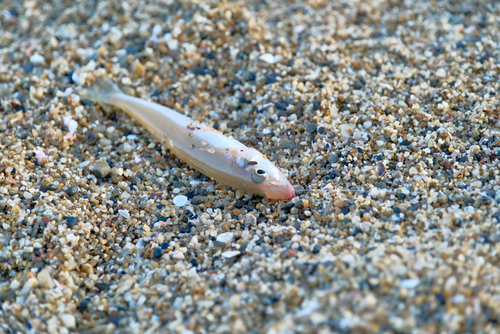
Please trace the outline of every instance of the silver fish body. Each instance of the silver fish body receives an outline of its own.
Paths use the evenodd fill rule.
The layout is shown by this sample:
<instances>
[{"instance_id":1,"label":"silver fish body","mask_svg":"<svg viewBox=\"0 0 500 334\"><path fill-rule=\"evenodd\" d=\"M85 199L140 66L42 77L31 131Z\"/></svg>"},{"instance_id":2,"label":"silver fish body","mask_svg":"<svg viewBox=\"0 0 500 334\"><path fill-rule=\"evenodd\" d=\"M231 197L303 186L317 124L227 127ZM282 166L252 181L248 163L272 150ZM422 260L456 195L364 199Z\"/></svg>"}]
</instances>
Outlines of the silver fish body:
<instances>
[{"instance_id":1,"label":"silver fish body","mask_svg":"<svg viewBox=\"0 0 500 334\"><path fill-rule=\"evenodd\" d=\"M239 189L245 193L257 195L273 199L291 199L295 196L294 188L280 170L260 152L224 135L220 132L197 122L167 107L122 93L109 79L100 77L92 88L80 91L80 95L86 99L116 106L124 110L132 117L156 135L164 144L168 148L182 160L195 168L205 175L223 184Z\"/></svg>"}]
</instances>

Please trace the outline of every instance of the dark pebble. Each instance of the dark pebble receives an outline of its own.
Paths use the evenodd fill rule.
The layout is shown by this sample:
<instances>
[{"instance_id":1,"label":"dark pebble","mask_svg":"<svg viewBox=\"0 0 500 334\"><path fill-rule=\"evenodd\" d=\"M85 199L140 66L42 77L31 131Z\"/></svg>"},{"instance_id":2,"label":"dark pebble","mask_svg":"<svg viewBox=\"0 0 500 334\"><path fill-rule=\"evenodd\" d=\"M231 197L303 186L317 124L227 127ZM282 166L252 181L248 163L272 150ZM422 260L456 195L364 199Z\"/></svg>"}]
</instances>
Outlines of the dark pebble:
<instances>
[{"instance_id":1,"label":"dark pebble","mask_svg":"<svg viewBox=\"0 0 500 334\"><path fill-rule=\"evenodd\" d=\"M97 142L97 137L93 131L88 131L85 133L85 137L86 141L90 144L93 144Z\"/></svg>"},{"instance_id":2,"label":"dark pebble","mask_svg":"<svg viewBox=\"0 0 500 334\"><path fill-rule=\"evenodd\" d=\"M18 105L17 104L14 108L15 111L20 111L24 112L25 110L25 106L22 104Z\"/></svg>"},{"instance_id":3,"label":"dark pebble","mask_svg":"<svg viewBox=\"0 0 500 334\"><path fill-rule=\"evenodd\" d=\"M236 128L240 127L240 122L235 120L234 120L227 122L227 127L230 128Z\"/></svg>"},{"instance_id":4,"label":"dark pebble","mask_svg":"<svg viewBox=\"0 0 500 334\"><path fill-rule=\"evenodd\" d=\"M47 190L52 191L56 191L58 190L58 186L53 184L49 184L47 187Z\"/></svg>"},{"instance_id":5,"label":"dark pebble","mask_svg":"<svg viewBox=\"0 0 500 334\"><path fill-rule=\"evenodd\" d=\"M341 208L341 211L344 215L349 213L349 209L344 207L345 208Z\"/></svg>"},{"instance_id":6,"label":"dark pebble","mask_svg":"<svg viewBox=\"0 0 500 334\"><path fill-rule=\"evenodd\" d=\"M16 136L21 139L26 139L30 134L31 133L27 130L21 130L16 133Z\"/></svg>"},{"instance_id":7,"label":"dark pebble","mask_svg":"<svg viewBox=\"0 0 500 334\"><path fill-rule=\"evenodd\" d=\"M399 193L395 196L397 196L397 198L401 200L405 199L406 195L402 193Z\"/></svg>"},{"instance_id":8,"label":"dark pebble","mask_svg":"<svg viewBox=\"0 0 500 334\"><path fill-rule=\"evenodd\" d=\"M274 243L279 244L284 243L282 242L286 241L287 237L285 234L280 234L274 237Z\"/></svg>"},{"instance_id":9,"label":"dark pebble","mask_svg":"<svg viewBox=\"0 0 500 334\"><path fill-rule=\"evenodd\" d=\"M235 203L234 206L236 208L240 209L247 203L245 202L237 202L239 203Z\"/></svg>"},{"instance_id":10,"label":"dark pebble","mask_svg":"<svg viewBox=\"0 0 500 334\"><path fill-rule=\"evenodd\" d=\"M190 233L193 225L189 224L185 225L184 225L180 227L180 232L183 233Z\"/></svg>"},{"instance_id":11,"label":"dark pebble","mask_svg":"<svg viewBox=\"0 0 500 334\"><path fill-rule=\"evenodd\" d=\"M213 243L216 248L223 248L227 245L223 242L219 242L221 241L214 240Z\"/></svg>"},{"instance_id":12,"label":"dark pebble","mask_svg":"<svg viewBox=\"0 0 500 334\"><path fill-rule=\"evenodd\" d=\"M314 254L318 254L319 253L321 249L321 245L319 244L315 244L312 250L313 255Z\"/></svg>"},{"instance_id":13,"label":"dark pebble","mask_svg":"<svg viewBox=\"0 0 500 334\"><path fill-rule=\"evenodd\" d=\"M31 63L28 63L26 67L25 66L24 71L25 73L29 73L33 70L34 66L33 63L29 62Z\"/></svg>"},{"instance_id":14,"label":"dark pebble","mask_svg":"<svg viewBox=\"0 0 500 334\"><path fill-rule=\"evenodd\" d=\"M279 101L275 103L275 107L281 110L286 110L288 107L288 103L282 100Z\"/></svg>"},{"instance_id":15,"label":"dark pebble","mask_svg":"<svg viewBox=\"0 0 500 334\"><path fill-rule=\"evenodd\" d=\"M288 213L289 213L292 208L294 207L294 203L290 203L286 204L283 208L283 212Z\"/></svg>"},{"instance_id":16,"label":"dark pebble","mask_svg":"<svg viewBox=\"0 0 500 334\"><path fill-rule=\"evenodd\" d=\"M196 75L204 75L208 74L212 76L215 76L215 73L212 71L208 69L203 67L198 67L200 68L197 68L192 72Z\"/></svg>"},{"instance_id":17,"label":"dark pebble","mask_svg":"<svg viewBox=\"0 0 500 334\"><path fill-rule=\"evenodd\" d=\"M311 134L315 132L316 130L316 124L314 123L309 123L307 126L307 127L306 131Z\"/></svg>"},{"instance_id":18,"label":"dark pebble","mask_svg":"<svg viewBox=\"0 0 500 334\"><path fill-rule=\"evenodd\" d=\"M496 194L496 191L495 190L491 190L487 192L486 191L486 195L490 197L495 198Z\"/></svg>"},{"instance_id":19,"label":"dark pebble","mask_svg":"<svg viewBox=\"0 0 500 334\"><path fill-rule=\"evenodd\" d=\"M83 99L82 101L81 99L81 103L84 105L91 106L95 105L95 103L89 100L87 100ZM90 132L93 133L92 131L87 131L88 134Z\"/></svg>"},{"instance_id":20,"label":"dark pebble","mask_svg":"<svg viewBox=\"0 0 500 334\"><path fill-rule=\"evenodd\" d=\"M13 16L18 17L19 15L19 13L17 9L15 8L11 8L7 11Z\"/></svg>"},{"instance_id":21,"label":"dark pebble","mask_svg":"<svg viewBox=\"0 0 500 334\"><path fill-rule=\"evenodd\" d=\"M174 181L173 184L173 188L179 188L179 189L183 187L184 185L183 183L178 181Z\"/></svg>"},{"instance_id":22,"label":"dark pebble","mask_svg":"<svg viewBox=\"0 0 500 334\"><path fill-rule=\"evenodd\" d=\"M66 192L69 196L73 196L77 194L78 192L78 186L74 185L76 186L72 186L68 188L67 188Z\"/></svg>"},{"instance_id":23,"label":"dark pebble","mask_svg":"<svg viewBox=\"0 0 500 334\"><path fill-rule=\"evenodd\" d=\"M277 115L280 117L287 117L288 115L286 111L284 110L278 110Z\"/></svg>"},{"instance_id":24,"label":"dark pebble","mask_svg":"<svg viewBox=\"0 0 500 334\"><path fill-rule=\"evenodd\" d=\"M401 145L404 146L408 146L412 143L409 141L405 140L401 142Z\"/></svg>"},{"instance_id":25,"label":"dark pebble","mask_svg":"<svg viewBox=\"0 0 500 334\"><path fill-rule=\"evenodd\" d=\"M78 219L75 217L74 216L66 218L66 223L68 227L72 227L76 225L78 223Z\"/></svg>"},{"instance_id":26,"label":"dark pebble","mask_svg":"<svg viewBox=\"0 0 500 334\"><path fill-rule=\"evenodd\" d=\"M465 155L458 161L461 163L467 163L468 161L468 157L469 156Z\"/></svg>"},{"instance_id":27,"label":"dark pebble","mask_svg":"<svg viewBox=\"0 0 500 334\"><path fill-rule=\"evenodd\" d=\"M254 81L256 78L255 74L252 72L250 72L248 78L249 81Z\"/></svg>"},{"instance_id":28,"label":"dark pebble","mask_svg":"<svg viewBox=\"0 0 500 334\"><path fill-rule=\"evenodd\" d=\"M301 185L295 185L294 187L293 185L295 192L296 195L300 195L304 193L305 188Z\"/></svg>"},{"instance_id":29,"label":"dark pebble","mask_svg":"<svg viewBox=\"0 0 500 334\"><path fill-rule=\"evenodd\" d=\"M378 176L383 176L385 173L385 167L383 163L379 162L378 164L377 162L377 166L376 168Z\"/></svg>"},{"instance_id":30,"label":"dark pebble","mask_svg":"<svg viewBox=\"0 0 500 334\"><path fill-rule=\"evenodd\" d=\"M164 253L164 250L162 248L158 247L154 249L154 258L157 259L161 258Z\"/></svg>"},{"instance_id":31,"label":"dark pebble","mask_svg":"<svg viewBox=\"0 0 500 334\"><path fill-rule=\"evenodd\" d=\"M166 249L169 247L169 243L167 242L162 242L160 246L161 248L165 250Z\"/></svg>"},{"instance_id":32,"label":"dark pebble","mask_svg":"<svg viewBox=\"0 0 500 334\"><path fill-rule=\"evenodd\" d=\"M317 132L320 134L325 132L325 128L320 126L319 128L318 126Z\"/></svg>"},{"instance_id":33,"label":"dark pebble","mask_svg":"<svg viewBox=\"0 0 500 334\"><path fill-rule=\"evenodd\" d=\"M96 283L95 285L99 290L104 291L109 291L111 284L107 283Z\"/></svg>"},{"instance_id":34,"label":"dark pebble","mask_svg":"<svg viewBox=\"0 0 500 334\"><path fill-rule=\"evenodd\" d=\"M339 159L337 154L330 154L330 156L328 158L328 162L332 164L336 163L338 160Z\"/></svg>"},{"instance_id":35,"label":"dark pebble","mask_svg":"<svg viewBox=\"0 0 500 334\"><path fill-rule=\"evenodd\" d=\"M79 304L77 308L78 311L82 312L86 310L87 310L88 306L90 302L90 299L85 299L83 300L79 303Z\"/></svg>"},{"instance_id":36,"label":"dark pebble","mask_svg":"<svg viewBox=\"0 0 500 334\"><path fill-rule=\"evenodd\" d=\"M250 205L246 205L245 207L248 212L252 211L256 211L256 208L254 206Z\"/></svg>"},{"instance_id":37,"label":"dark pebble","mask_svg":"<svg viewBox=\"0 0 500 334\"><path fill-rule=\"evenodd\" d=\"M265 83L268 84L276 83L277 81L277 76L273 75L270 75L265 77Z\"/></svg>"}]
</instances>

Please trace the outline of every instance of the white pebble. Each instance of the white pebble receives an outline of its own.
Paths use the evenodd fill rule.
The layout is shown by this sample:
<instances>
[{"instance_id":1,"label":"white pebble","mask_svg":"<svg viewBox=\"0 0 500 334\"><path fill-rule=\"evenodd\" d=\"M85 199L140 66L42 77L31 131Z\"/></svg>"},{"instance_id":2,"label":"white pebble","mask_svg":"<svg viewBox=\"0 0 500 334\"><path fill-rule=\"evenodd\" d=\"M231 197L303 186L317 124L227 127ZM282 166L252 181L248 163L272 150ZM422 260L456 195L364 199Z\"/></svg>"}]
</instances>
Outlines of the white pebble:
<instances>
[{"instance_id":1,"label":"white pebble","mask_svg":"<svg viewBox=\"0 0 500 334\"><path fill-rule=\"evenodd\" d=\"M123 33L116 27L112 27L109 34L108 35L108 41L112 44L117 45L121 40L123 36Z\"/></svg>"},{"instance_id":2,"label":"white pebble","mask_svg":"<svg viewBox=\"0 0 500 334\"><path fill-rule=\"evenodd\" d=\"M68 87L68 89L67 87L63 93L63 96L69 96L72 92L73 94L73 89L72 87Z\"/></svg>"},{"instance_id":3,"label":"white pebble","mask_svg":"<svg viewBox=\"0 0 500 334\"><path fill-rule=\"evenodd\" d=\"M178 40L177 40L173 38L171 33L166 33L164 36L164 40L170 50L174 50L178 49L179 44Z\"/></svg>"},{"instance_id":4,"label":"white pebble","mask_svg":"<svg viewBox=\"0 0 500 334\"><path fill-rule=\"evenodd\" d=\"M173 198L173 204L176 206L181 207L185 205L186 205L188 198L186 196L182 195L178 195Z\"/></svg>"},{"instance_id":5,"label":"white pebble","mask_svg":"<svg viewBox=\"0 0 500 334\"><path fill-rule=\"evenodd\" d=\"M86 66L89 71L93 71L95 70L97 66L96 62L92 59L87 63L87 65Z\"/></svg>"},{"instance_id":6,"label":"white pebble","mask_svg":"<svg viewBox=\"0 0 500 334\"><path fill-rule=\"evenodd\" d=\"M129 218L130 216L129 212L127 211L129 210L121 209L123 210L118 210L119 214L123 217L125 218Z\"/></svg>"},{"instance_id":7,"label":"white pebble","mask_svg":"<svg viewBox=\"0 0 500 334\"><path fill-rule=\"evenodd\" d=\"M20 286L20 282L18 280L14 279L11 283L9 287L12 290L17 290Z\"/></svg>"},{"instance_id":8,"label":"white pebble","mask_svg":"<svg viewBox=\"0 0 500 334\"><path fill-rule=\"evenodd\" d=\"M443 78L446 77L446 70L442 68L441 68L436 72L436 76Z\"/></svg>"},{"instance_id":9,"label":"white pebble","mask_svg":"<svg viewBox=\"0 0 500 334\"><path fill-rule=\"evenodd\" d=\"M123 85L127 85L127 86L132 84L132 80L131 82L130 78L126 77L123 77L121 81Z\"/></svg>"},{"instance_id":10,"label":"white pebble","mask_svg":"<svg viewBox=\"0 0 500 334\"><path fill-rule=\"evenodd\" d=\"M132 147L129 143L125 142L123 146L123 150L128 153L130 153L131 152L133 148Z\"/></svg>"},{"instance_id":11,"label":"white pebble","mask_svg":"<svg viewBox=\"0 0 500 334\"><path fill-rule=\"evenodd\" d=\"M35 154L35 159L40 163L41 163L43 159L46 155L43 151L44 150L38 149L37 150L33 150L33 151Z\"/></svg>"},{"instance_id":12,"label":"white pebble","mask_svg":"<svg viewBox=\"0 0 500 334\"><path fill-rule=\"evenodd\" d=\"M234 237L233 238L233 233L229 232L225 232L217 236L216 240L223 243L230 243L232 242Z\"/></svg>"},{"instance_id":13,"label":"white pebble","mask_svg":"<svg viewBox=\"0 0 500 334\"><path fill-rule=\"evenodd\" d=\"M45 64L45 58L42 56L38 54L37 54L30 56L30 61L31 63L36 65L39 64Z\"/></svg>"},{"instance_id":14,"label":"white pebble","mask_svg":"<svg viewBox=\"0 0 500 334\"><path fill-rule=\"evenodd\" d=\"M75 122L77 121L71 119L69 122L68 127L69 132L75 133L74 132L77 130L78 126L78 122Z\"/></svg>"},{"instance_id":15,"label":"white pebble","mask_svg":"<svg viewBox=\"0 0 500 334\"><path fill-rule=\"evenodd\" d=\"M402 288L412 289L416 287L420 284L420 280L418 279L407 279L401 281L399 286Z\"/></svg>"},{"instance_id":16,"label":"white pebble","mask_svg":"<svg viewBox=\"0 0 500 334\"><path fill-rule=\"evenodd\" d=\"M48 267L44 267L37 276L38 279L40 284L44 286L46 288L51 289L55 287L55 285L52 278L51 279L50 270Z\"/></svg>"},{"instance_id":17,"label":"white pebble","mask_svg":"<svg viewBox=\"0 0 500 334\"><path fill-rule=\"evenodd\" d=\"M275 60L273 55L269 53L265 53L260 56L259 59L268 63L272 64L276 61Z\"/></svg>"},{"instance_id":18,"label":"white pebble","mask_svg":"<svg viewBox=\"0 0 500 334\"><path fill-rule=\"evenodd\" d=\"M60 317L60 319L63 324L66 328L72 328L76 327L76 321L74 316L70 314L61 314Z\"/></svg>"},{"instance_id":19,"label":"white pebble","mask_svg":"<svg viewBox=\"0 0 500 334\"><path fill-rule=\"evenodd\" d=\"M135 163L138 164L142 161L141 157L138 155L137 154L134 158Z\"/></svg>"},{"instance_id":20,"label":"white pebble","mask_svg":"<svg viewBox=\"0 0 500 334\"><path fill-rule=\"evenodd\" d=\"M90 163L90 161L84 161L80 163L79 166L80 168L84 168L88 166Z\"/></svg>"},{"instance_id":21,"label":"white pebble","mask_svg":"<svg viewBox=\"0 0 500 334\"><path fill-rule=\"evenodd\" d=\"M238 251L226 251L221 254L221 256L225 258L231 258L236 256L240 254L242 252Z\"/></svg>"},{"instance_id":22,"label":"white pebble","mask_svg":"<svg viewBox=\"0 0 500 334\"><path fill-rule=\"evenodd\" d=\"M31 278L26 281L26 282L20 293L22 295L26 294L30 292L36 287L38 286L38 280L35 278Z\"/></svg>"}]
</instances>

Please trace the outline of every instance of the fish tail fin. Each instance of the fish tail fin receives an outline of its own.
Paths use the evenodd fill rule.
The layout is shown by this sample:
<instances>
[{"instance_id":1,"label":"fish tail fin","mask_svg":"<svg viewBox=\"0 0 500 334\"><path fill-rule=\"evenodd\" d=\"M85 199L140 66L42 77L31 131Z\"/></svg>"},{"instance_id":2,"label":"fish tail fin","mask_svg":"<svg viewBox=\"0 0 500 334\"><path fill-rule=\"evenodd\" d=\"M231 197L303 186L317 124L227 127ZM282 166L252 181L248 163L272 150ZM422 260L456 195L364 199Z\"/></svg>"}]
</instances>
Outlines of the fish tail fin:
<instances>
[{"instance_id":1,"label":"fish tail fin","mask_svg":"<svg viewBox=\"0 0 500 334\"><path fill-rule=\"evenodd\" d=\"M89 100L98 103L111 104L111 99L115 96L123 93L114 82L110 80L107 76L100 76L91 87L84 88L79 91L80 98L84 100Z\"/></svg>"}]
</instances>

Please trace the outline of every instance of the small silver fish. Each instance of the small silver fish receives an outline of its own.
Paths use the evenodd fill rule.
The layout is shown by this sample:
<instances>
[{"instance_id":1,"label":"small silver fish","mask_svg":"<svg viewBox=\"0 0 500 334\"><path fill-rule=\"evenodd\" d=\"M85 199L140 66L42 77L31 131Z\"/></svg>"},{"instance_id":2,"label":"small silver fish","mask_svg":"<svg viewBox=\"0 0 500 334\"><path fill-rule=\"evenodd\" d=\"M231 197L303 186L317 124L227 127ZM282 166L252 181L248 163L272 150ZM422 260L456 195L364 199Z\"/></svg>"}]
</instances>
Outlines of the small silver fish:
<instances>
[{"instance_id":1,"label":"small silver fish","mask_svg":"<svg viewBox=\"0 0 500 334\"><path fill-rule=\"evenodd\" d=\"M260 152L224 135L216 130L201 124L171 109L152 102L126 95L107 77L99 77L92 87L79 91L81 98L118 107L124 110L132 117L158 137L164 144L168 148L182 160L195 168L205 175L223 184L239 189L245 193L275 199L292 199L295 195L294 188L280 170Z\"/></svg>"}]
</instances>

